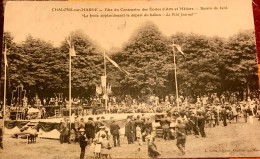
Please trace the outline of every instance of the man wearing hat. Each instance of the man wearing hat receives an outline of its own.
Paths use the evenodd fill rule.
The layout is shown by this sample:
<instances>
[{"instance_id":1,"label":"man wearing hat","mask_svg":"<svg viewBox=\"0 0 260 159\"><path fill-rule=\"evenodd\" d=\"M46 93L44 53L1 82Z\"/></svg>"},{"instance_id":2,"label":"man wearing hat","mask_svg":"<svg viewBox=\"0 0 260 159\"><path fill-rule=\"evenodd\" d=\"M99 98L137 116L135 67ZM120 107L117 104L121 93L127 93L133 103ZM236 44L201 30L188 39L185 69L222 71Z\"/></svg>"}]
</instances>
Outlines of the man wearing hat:
<instances>
[{"instance_id":1,"label":"man wearing hat","mask_svg":"<svg viewBox=\"0 0 260 159\"><path fill-rule=\"evenodd\" d=\"M131 117L129 116L127 119L127 121L125 127L125 136L127 137L128 143L129 144L133 144L133 140L134 126L131 121Z\"/></svg>"},{"instance_id":2,"label":"man wearing hat","mask_svg":"<svg viewBox=\"0 0 260 159\"><path fill-rule=\"evenodd\" d=\"M80 155L80 159L84 159L85 153L85 149L87 145L87 138L85 136L85 129L81 128L79 131L80 133L79 140L81 151Z\"/></svg>"},{"instance_id":3,"label":"man wearing hat","mask_svg":"<svg viewBox=\"0 0 260 159\"><path fill-rule=\"evenodd\" d=\"M89 121L85 124L86 136L89 140L91 143L95 137L95 124L92 117L89 117L88 120Z\"/></svg>"},{"instance_id":4,"label":"man wearing hat","mask_svg":"<svg viewBox=\"0 0 260 159\"><path fill-rule=\"evenodd\" d=\"M118 124L117 124L113 118L111 119L112 121L111 120L110 131L111 135L112 133L114 143L114 147L119 146L120 146L120 131L119 133L120 128Z\"/></svg>"}]
</instances>

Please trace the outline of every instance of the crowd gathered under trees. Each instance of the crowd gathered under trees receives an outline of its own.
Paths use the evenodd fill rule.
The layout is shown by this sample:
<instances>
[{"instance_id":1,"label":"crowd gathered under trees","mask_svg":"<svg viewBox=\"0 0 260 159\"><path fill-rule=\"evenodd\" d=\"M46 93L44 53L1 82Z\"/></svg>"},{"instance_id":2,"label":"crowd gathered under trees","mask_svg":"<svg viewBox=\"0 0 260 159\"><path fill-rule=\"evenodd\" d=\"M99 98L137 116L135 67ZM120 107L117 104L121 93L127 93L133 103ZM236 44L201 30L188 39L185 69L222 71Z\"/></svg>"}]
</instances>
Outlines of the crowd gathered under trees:
<instances>
[{"instance_id":1,"label":"crowd gathered under trees","mask_svg":"<svg viewBox=\"0 0 260 159\"><path fill-rule=\"evenodd\" d=\"M75 126L69 133L69 126L67 119L62 120L61 125L63 125L63 129L61 131L61 143L67 142L78 141L81 143L80 136L87 138L87 143L81 152L81 156L85 154L85 149L86 145L94 145L95 149L88 148L88 151L93 151L97 158L98 157L112 154L109 150L113 147L116 147L125 144L125 139L128 144L137 144L136 148L139 151L144 144L141 143L148 141L148 153L149 157L154 158L153 153L157 149L150 150L149 148L151 139L148 138L151 136L161 137L166 140L173 140L178 139L176 144L179 150L184 154L187 152L185 150L186 136L190 135L199 138L200 136L203 138L207 136L205 128L213 128L219 126L223 126L225 127L232 123L253 123L253 117L259 116L260 107L260 103L258 98L251 99L250 97L245 101L239 101L233 93L229 99L223 95L220 99L216 96L210 101L208 97L198 98L196 103L186 107L181 104L180 110L176 110L176 106L170 106L171 108L166 112L157 114L153 120L145 114L140 115L134 114L127 117L126 122L122 125L117 120L116 122L112 116L109 121L102 116L94 118L90 117L85 122L83 117L75 117ZM109 146L103 146L102 140L108 141ZM150 101L150 104L156 106L156 101ZM169 102L170 105L170 101L166 98L164 102ZM156 153L157 157L161 153ZM243 121L239 119L243 117ZM158 133L160 128L161 133Z\"/></svg>"},{"instance_id":2,"label":"crowd gathered under trees","mask_svg":"<svg viewBox=\"0 0 260 159\"><path fill-rule=\"evenodd\" d=\"M175 88L174 71L172 47L173 43L180 45L185 54L185 58L176 52L177 68L177 76L180 99L188 103L195 103L198 97L202 97L207 96L211 101L213 93L220 98L222 94L229 98L233 92L239 101L247 99L254 92L255 98L259 98L258 87L257 63L254 30L244 30L228 38L214 37L209 37L192 33L176 33L168 37L164 36L156 25L151 22L146 22L141 25L121 48L113 48L107 54L122 68L128 72L127 75L111 64L107 62L107 81L112 88L112 92L109 96L111 100L109 101L108 106L111 112L120 112L119 108L114 108L114 98L121 102L126 98L131 98L131 103L148 103L151 96L161 103L155 106L160 109L159 105L165 101L167 95L170 101L172 95L175 99ZM29 35L23 42L17 43L13 41L12 33L4 32L4 44L7 48L7 59L8 63L7 72L7 105L11 106L12 100L12 91L22 84L29 102L33 100L37 93L42 102L52 98L53 94L58 92L63 94L64 98L68 96L68 87L69 47L65 38L59 47L54 47L52 43ZM85 101L90 105L101 97L96 97L96 87L101 84L100 78L104 73L104 65L103 50L81 30L78 30L70 33L70 34L77 56L72 58L72 98L77 101ZM1 74L1 90L3 90L4 74ZM2 59L1 70L3 70L4 62ZM125 105L129 105L129 100L127 100ZM135 110L139 108L133 108L127 110Z\"/></svg>"}]
</instances>

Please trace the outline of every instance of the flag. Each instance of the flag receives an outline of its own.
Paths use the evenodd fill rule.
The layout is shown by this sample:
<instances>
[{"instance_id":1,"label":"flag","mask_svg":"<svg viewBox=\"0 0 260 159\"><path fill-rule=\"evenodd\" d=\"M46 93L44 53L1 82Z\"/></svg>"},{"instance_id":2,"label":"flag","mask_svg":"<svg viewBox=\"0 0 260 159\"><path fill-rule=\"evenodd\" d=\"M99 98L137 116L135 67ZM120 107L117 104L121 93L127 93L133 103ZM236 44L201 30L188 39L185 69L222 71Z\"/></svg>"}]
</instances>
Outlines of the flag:
<instances>
[{"instance_id":1,"label":"flag","mask_svg":"<svg viewBox=\"0 0 260 159\"><path fill-rule=\"evenodd\" d=\"M5 47L4 58L5 66L8 66L7 59L7 55L6 57L7 51L6 44Z\"/></svg>"},{"instance_id":2,"label":"flag","mask_svg":"<svg viewBox=\"0 0 260 159\"><path fill-rule=\"evenodd\" d=\"M108 84L107 88L107 92L108 94L112 93L111 88L111 84Z\"/></svg>"},{"instance_id":3,"label":"flag","mask_svg":"<svg viewBox=\"0 0 260 159\"><path fill-rule=\"evenodd\" d=\"M102 92L102 88L100 86L96 85L96 92L97 94L101 94Z\"/></svg>"},{"instance_id":4,"label":"flag","mask_svg":"<svg viewBox=\"0 0 260 159\"><path fill-rule=\"evenodd\" d=\"M67 39L67 42L69 46L69 53L71 57L76 56L76 51L75 53L74 45L72 45L71 38L71 36L68 41Z\"/></svg>"},{"instance_id":5,"label":"flag","mask_svg":"<svg viewBox=\"0 0 260 159\"><path fill-rule=\"evenodd\" d=\"M184 52L183 54L181 47L178 45L176 45L177 50L184 56Z\"/></svg>"},{"instance_id":6,"label":"flag","mask_svg":"<svg viewBox=\"0 0 260 159\"><path fill-rule=\"evenodd\" d=\"M72 45L72 46L69 50L70 56L74 57L75 55L76 57L76 51L75 53L74 45Z\"/></svg>"},{"instance_id":7,"label":"flag","mask_svg":"<svg viewBox=\"0 0 260 159\"><path fill-rule=\"evenodd\" d=\"M120 67L119 66L119 65L105 54L105 58L109 60L107 61L109 61L122 72L123 72L128 75L130 74L130 73Z\"/></svg>"},{"instance_id":8,"label":"flag","mask_svg":"<svg viewBox=\"0 0 260 159\"><path fill-rule=\"evenodd\" d=\"M180 53L185 57L185 55L182 51L181 46L174 44L171 46L175 46Z\"/></svg>"},{"instance_id":9,"label":"flag","mask_svg":"<svg viewBox=\"0 0 260 159\"><path fill-rule=\"evenodd\" d=\"M106 59L108 59L114 66L119 68L120 69L119 65L114 61L107 56L108 55L105 55Z\"/></svg>"}]
</instances>

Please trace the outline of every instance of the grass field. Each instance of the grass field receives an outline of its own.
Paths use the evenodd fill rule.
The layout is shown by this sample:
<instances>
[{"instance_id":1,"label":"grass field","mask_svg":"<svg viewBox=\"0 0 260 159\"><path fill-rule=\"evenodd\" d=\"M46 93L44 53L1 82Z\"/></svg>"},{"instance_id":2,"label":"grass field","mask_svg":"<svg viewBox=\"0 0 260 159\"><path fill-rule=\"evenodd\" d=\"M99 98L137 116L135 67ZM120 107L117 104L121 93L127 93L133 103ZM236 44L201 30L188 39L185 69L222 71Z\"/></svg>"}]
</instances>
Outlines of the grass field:
<instances>
[{"instance_id":1,"label":"grass field","mask_svg":"<svg viewBox=\"0 0 260 159\"><path fill-rule=\"evenodd\" d=\"M227 127L223 127L223 124L214 128L206 128L206 138L196 138L193 136L188 136L186 146L186 154L182 155L176 147L176 140L165 141L157 137L155 143L157 144L158 150L163 154L159 157L167 158L204 157L260 157L260 124L255 117L253 124L245 123L244 124L241 118L239 123L230 123ZM18 143L16 139L5 136L3 141L4 145L4 149L0 151L0 159L79 159L80 148L78 143L66 144L60 144L58 140L44 139L37 139L37 142L32 144L27 144L25 139ZM145 142L141 148L141 151L137 151L138 147L137 143L130 145L127 144L125 140L121 147L116 147L111 149L111 154L112 158L148 158L147 146ZM88 146L86 149L86 153L85 158L88 159L93 157L92 147Z\"/></svg>"}]
</instances>

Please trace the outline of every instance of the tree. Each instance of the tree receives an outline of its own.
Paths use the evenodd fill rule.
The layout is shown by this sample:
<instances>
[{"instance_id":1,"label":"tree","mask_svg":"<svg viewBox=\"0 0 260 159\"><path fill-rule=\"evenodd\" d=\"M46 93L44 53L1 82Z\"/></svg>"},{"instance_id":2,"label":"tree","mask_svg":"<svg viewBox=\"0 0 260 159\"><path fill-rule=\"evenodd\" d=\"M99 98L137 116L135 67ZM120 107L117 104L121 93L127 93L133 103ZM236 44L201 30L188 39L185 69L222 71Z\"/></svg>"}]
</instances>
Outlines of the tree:
<instances>
[{"instance_id":1,"label":"tree","mask_svg":"<svg viewBox=\"0 0 260 159\"><path fill-rule=\"evenodd\" d=\"M166 80L165 78L168 74L167 69L164 65L166 61L167 55L170 51L168 45L168 40L159 30L157 26L150 22L147 22L137 29L130 39L128 43L126 43L121 52L113 56L114 60L119 63L119 65L126 69L130 73L129 75L121 74L120 79L120 89L124 90L124 94L130 94L136 96L141 93L144 94L148 94L155 93L161 95L168 91L165 88L165 84Z\"/></svg>"},{"instance_id":2,"label":"tree","mask_svg":"<svg viewBox=\"0 0 260 159\"><path fill-rule=\"evenodd\" d=\"M71 36L73 46L74 45L76 53L76 57L72 57L72 89L73 93L72 93L75 97L82 96L87 96L94 95L95 93L95 85L100 83L100 77L103 73L102 67L103 67L103 55L99 47L92 41L81 31L75 31L70 34ZM65 65L67 65L61 75L63 77L63 81L67 86L66 88L68 88L68 79L69 53L69 46L67 42L67 40L65 40L62 44L60 48L60 52L64 53L63 60Z\"/></svg>"},{"instance_id":3,"label":"tree","mask_svg":"<svg viewBox=\"0 0 260 159\"><path fill-rule=\"evenodd\" d=\"M170 37L173 41L182 46L183 51L185 54L186 60L180 61L180 57L177 58L178 73L178 79L180 91L188 95L204 95L211 92L218 92L220 85L220 81L218 65L219 63L218 58L221 51L221 45L223 45L223 39L216 37L211 38L204 36L193 34L188 34L178 33Z\"/></svg>"},{"instance_id":4,"label":"tree","mask_svg":"<svg viewBox=\"0 0 260 159\"><path fill-rule=\"evenodd\" d=\"M242 31L231 37L230 37L225 45L225 50L223 53L223 60L222 64L223 64L221 75L223 80L223 84L222 82L223 87L230 91L235 91L246 92L247 97L250 92L250 90L257 90L258 86L257 80L258 76L257 71L257 59L255 39L254 32L253 30L245 30L247 31Z\"/></svg>"}]
</instances>

